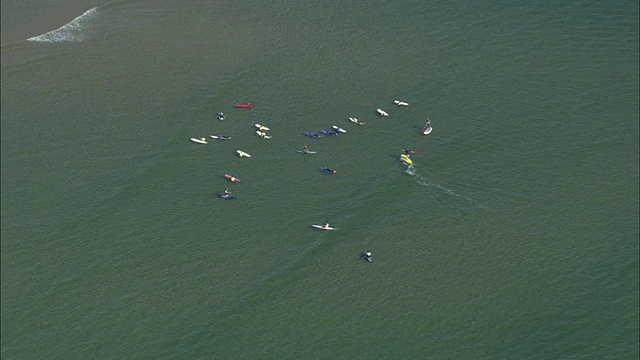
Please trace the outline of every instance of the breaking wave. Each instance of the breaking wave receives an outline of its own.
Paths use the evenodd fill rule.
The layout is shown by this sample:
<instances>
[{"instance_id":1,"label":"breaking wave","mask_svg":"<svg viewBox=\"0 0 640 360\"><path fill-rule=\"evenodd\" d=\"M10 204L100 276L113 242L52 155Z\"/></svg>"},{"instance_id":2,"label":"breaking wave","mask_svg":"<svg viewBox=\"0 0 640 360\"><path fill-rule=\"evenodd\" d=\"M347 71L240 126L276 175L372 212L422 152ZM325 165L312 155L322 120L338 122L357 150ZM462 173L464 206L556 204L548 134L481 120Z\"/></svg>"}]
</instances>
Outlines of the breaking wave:
<instances>
[{"instance_id":1,"label":"breaking wave","mask_svg":"<svg viewBox=\"0 0 640 360\"><path fill-rule=\"evenodd\" d=\"M86 11L81 15L59 28L38 36L31 37L26 41L37 42L46 42L50 43L63 42L78 42L87 38L88 25L92 20L96 19L99 15L97 6Z\"/></svg>"}]
</instances>

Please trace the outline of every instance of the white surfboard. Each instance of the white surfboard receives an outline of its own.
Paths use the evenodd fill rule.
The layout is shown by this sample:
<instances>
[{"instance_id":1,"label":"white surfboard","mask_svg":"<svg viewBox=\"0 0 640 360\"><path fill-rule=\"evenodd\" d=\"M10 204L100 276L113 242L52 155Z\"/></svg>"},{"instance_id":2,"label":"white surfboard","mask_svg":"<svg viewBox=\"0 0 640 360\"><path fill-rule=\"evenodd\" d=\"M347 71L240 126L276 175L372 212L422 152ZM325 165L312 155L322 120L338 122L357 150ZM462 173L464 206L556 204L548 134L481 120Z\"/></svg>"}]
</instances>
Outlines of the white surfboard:
<instances>
[{"instance_id":1,"label":"white surfboard","mask_svg":"<svg viewBox=\"0 0 640 360\"><path fill-rule=\"evenodd\" d=\"M346 133L346 130L343 129L335 125L333 126L332 127L332 128L342 133Z\"/></svg>"},{"instance_id":2,"label":"white surfboard","mask_svg":"<svg viewBox=\"0 0 640 360\"><path fill-rule=\"evenodd\" d=\"M250 159L251 155L243 151L238 149L237 151L236 149L236 151L240 157L249 157Z\"/></svg>"},{"instance_id":3,"label":"white surfboard","mask_svg":"<svg viewBox=\"0 0 640 360\"><path fill-rule=\"evenodd\" d=\"M394 100L394 103L399 106L407 106L410 105L406 102L398 100Z\"/></svg>"},{"instance_id":4,"label":"white surfboard","mask_svg":"<svg viewBox=\"0 0 640 360\"><path fill-rule=\"evenodd\" d=\"M334 230L334 228L329 226L323 225L314 225L316 224L312 225L312 227L324 230Z\"/></svg>"},{"instance_id":5,"label":"white surfboard","mask_svg":"<svg viewBox=\"0 0 640 360\"><path fill-rule=\"evenodd\" d=\"M376 109L376 110L379 115L385 117L383 116L388 116L388 113L385 111L381 109Z\"/></svg>"},{"instance_id":6,"label":"white surfboard","mask_svg":"<svg viewBox=\"0 0 640 360\"><path fill-rule=\"evenodd\" d=\"M202 144L207 144L206 138L191 138L191 141Z\"/></svg>"}]
</instances>

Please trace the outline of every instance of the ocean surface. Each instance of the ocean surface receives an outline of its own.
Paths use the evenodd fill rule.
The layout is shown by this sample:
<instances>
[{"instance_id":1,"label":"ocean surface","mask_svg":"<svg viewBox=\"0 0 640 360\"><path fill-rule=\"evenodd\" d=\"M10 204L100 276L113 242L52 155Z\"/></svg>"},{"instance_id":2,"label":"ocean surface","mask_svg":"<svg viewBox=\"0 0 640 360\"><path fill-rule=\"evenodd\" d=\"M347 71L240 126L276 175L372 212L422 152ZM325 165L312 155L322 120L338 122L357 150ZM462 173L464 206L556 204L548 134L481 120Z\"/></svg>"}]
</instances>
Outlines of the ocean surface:
<instances>
[{"instance_id":1,"label":"ocean surface","mask_svg":"<svg viewBox=\"0 0 640 360\"><path fill-rule=\"evenodd\" d=\"M639 70L638 1L420 1L410 0L332 1L1 0L1 358L10 359L638 359L639 355L639 177ZM313 140L303 133L330 129L335 124L348 132ZM409 168L397 159L404 147L417 151ZM200 145L189 140L214 134L233 137ZM256 136L255 122L269 126L269 140ZM427 137L419 133L427 118L432 120L434 131ZM227 187L239 198L230 201L215 196ZM327 222L337 229L323 232L310 226ZM320 172L321 165L338 170L333 176ZM373 263L362 260L361 252L372 251ZM233 108L244 101L254 103L253 109ZM225 172L242 179L238 184L227 181ZM306 144L316 155L296 153ZM236 148L250 153L252 158L238 158ZM387 110L389 117L378 117L376 108ZM395 107L396 98L410 105ZM354 116L366 125L349 123Z\"/></svg>"}]
</instances>

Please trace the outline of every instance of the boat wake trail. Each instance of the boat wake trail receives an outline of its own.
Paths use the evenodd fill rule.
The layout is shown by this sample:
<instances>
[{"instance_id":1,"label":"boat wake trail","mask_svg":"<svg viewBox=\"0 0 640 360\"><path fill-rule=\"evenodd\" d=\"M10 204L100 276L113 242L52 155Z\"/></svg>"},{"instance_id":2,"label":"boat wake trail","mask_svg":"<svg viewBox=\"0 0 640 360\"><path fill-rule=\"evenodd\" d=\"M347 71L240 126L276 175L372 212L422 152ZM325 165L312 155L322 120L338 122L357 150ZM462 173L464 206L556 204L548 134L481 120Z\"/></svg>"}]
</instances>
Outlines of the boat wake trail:
<instances>
[{"instance_id":1,"label":"boat wake trail","mask_svg":"<svg viewBox=\"0 0 640 360\"><path fill-rule=\"evenodd\" d=\"M88 10L68 23L57 29L44 34L29 38L27 41L34 42L45 42L49 43L64 42L78 42L87 38L87 32L89 23L93 20L97 18L99 15L97 6Z\"/></svg>"},{"instance_id":2,"label":"boat wake trail","mask_svg":"<svg viewBox=\"0 0 640 360\"><path fill-rule=\"evenodd\" d=\"M457 194L454 191L434 182L429 181L427 178L419 174L417 169L414 164L412 164L407 166L405 173L410 175L415 178L417 183L423 186L429 187L433 187L440 190L446 194L449 195L465 199L470 201L474 201L473 200L465 196Z\"/></svg>"}]
</instances>

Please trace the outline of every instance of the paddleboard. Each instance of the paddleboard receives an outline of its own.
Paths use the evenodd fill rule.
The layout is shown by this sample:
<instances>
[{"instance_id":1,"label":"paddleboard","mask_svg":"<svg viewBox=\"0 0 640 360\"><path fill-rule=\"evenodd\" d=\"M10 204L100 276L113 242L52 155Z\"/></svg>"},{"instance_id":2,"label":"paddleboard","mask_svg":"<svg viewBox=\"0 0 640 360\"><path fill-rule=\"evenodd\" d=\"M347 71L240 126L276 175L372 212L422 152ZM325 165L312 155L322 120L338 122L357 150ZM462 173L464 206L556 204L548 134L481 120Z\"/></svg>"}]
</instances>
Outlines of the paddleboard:
<instances>
[{"instance_id":1,"label":"paddleboard","mask_svg":"<svg viewBox=\"0 0 640 360\"><path fill-rule=\"evenodd\" d=\"M326 230L334 230L334 228L332 227L327 226L323 225L314 225L316 224L312 225L312 227L319 229Z\"/></svg>"},{"instance_id":2,"label":"paddleboard","mask_svg":"<svg viewBox=\"0 0 640 360\"><path fill-rule=\"evenodd\" d=\"M260 124L255 124L254 126L260 130L263 131L267 131L271 129L267 127Z\"/></svg>"},{"instance_id":3,"label":"paddleboard","mask_svg":"<svg viewBox=\"0 0 640 360\"><path fill-rule=\"evenodd\" d=\"M406 163L406 164L410 165L414 162L407 156L408 155L402 154L400 155L400 159Z\"/></svg>"},{"instance_id":4,"label":"paddleboard","mask_svg":"<svg viewBox=\"0 0 640 360\"><path fill-rule=\"evenodd\" d=\"M376 109L376 110L379 115L385 117L383 116L388 116L388 113L385 111L381 109Z\"/></svg>"},{"instance_id":5,"label":"paddleboard","mask_svg":"<svg viewBox=\"0 0 640 360\"><path fill-rule=\"evenodd\" d=\"M210 135L211 138L215 139L226 140L231 139L231 137L224 135Z\"/></svg>"},{"instance_id":6,"label":"paddleboard","mask_svg":"<svg viewBox=\"0 0 640 360\"><path fill-rule=\"evenodd\" d=\"M244 103L240 104L235 104L234 106L237 108L249 108L253 107L253 104L251 103Z\"/></svg>"},{"instance_id":7,"label":"paddleboard","mask_svg":"<svg viewBox=\"0 0 640 360\"><path fill-rule=\"evenodd\" d=\"M325 134L327 135L334 136L335 136L338 134L334 132L329 130L324 130L324 129L320 131Z\"/></svg>"},{"instance_id":8,"label":"paddleboard","mask_svg":"<svg viewBox=\"0 0 640 360\"><path fill-rule=\"evenodd\" d=\"M255 132L261 137L265 139L271 139L272 137L268 135L264 132L258 130L258 131Z\"/></svg>"},{"instance_id":9,"label":"paddleboard","mask_svg":"<svg viewBox=\"0 0 640 360\"><path fill-rule=\"evenodd\" d=\"M410 105L406 102L398 100L394 100L394 103L399 106L407 106Z\"/></svg>"},{"instance_id":10,"label":"paddleboard","mask_svg":"<svg viewBox=\"0 0 640 360\"><path fill-rule=\"evenodd\" d=\"M240 182L240 179L236 178L233 176L229 174L224 174L225 178L226 178L233 182Z\"/></svg>"},{"instance_id":11,"label":"paddleboard","mask_svg":"<svg viewBox=\"0 0 640 360\"><path fill-rule=\"evenodd\" d=\"M191 138L191 141L202 144L207 144L206 138Z\"/></svg>"},{"instance_id":12,"label":"paddleboard","mask_svg":"<svg viewBox=\"0 0 640 360\"><path fill-rule=\"evenodd\" d=\"M333 126L332 127L332 128L342 133L346 133L346 130L343 129L335 125Z\"/></svg>"},{"instance_id":13,"label":"paddleboard","mask_svg":"<svg viewBox=\"0 0 640 360\"><path fill-rule=\"evenodd\" d=\"M296 150L296 151L303 154L316 154L316 152L314 151L305 151L301 149L300 149Z\"/></svg>"},{"instance_id":14,"label":"paddleboard","mask_svg":"<svg viewBox=\"0 0 640 360\"><path fill-rule=\"evenodd\" d=\"M246 157L250 158L251 156L251 155L243 151L238 149L237 151L236 149L236 151L240 157Z\"/></svg>"}]
</instances>

